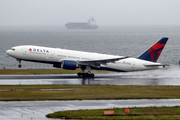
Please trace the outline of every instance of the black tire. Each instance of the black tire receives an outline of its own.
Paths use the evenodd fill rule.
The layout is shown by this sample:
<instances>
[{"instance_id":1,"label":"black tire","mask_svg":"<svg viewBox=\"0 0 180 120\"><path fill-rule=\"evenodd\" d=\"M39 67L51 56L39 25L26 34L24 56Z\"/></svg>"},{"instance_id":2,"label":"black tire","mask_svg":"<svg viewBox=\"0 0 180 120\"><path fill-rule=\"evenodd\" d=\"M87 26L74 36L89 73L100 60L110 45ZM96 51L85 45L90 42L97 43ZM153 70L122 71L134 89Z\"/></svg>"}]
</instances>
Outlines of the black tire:
<instances>
[{"instance_id":1,"label":"black tire","mask_svg":"<svg viewBox=\"0 0 180 120\"><path fill-rule=\"evenodd\" d=\"M19 68L23 67L21 66L23 65L18 65Z\"/></svg>"},{"instance_id":2,"label":"black tire","mask_svg":"<svg viewBox=\"0 0 180 120\"><path fill-rule=\"evenodd\" d=\"M77 74L80 78L82 75L82 73L77 73Z\"/></svg>"},{"instance_id":3,"label":"black tire","mask_svg":"<svg viewBox=\"0 0 180 120\"><path fill-rule=\"evenodd\" d=\"M83 78L87 77L87 74L86 73L82 73L82 77L85 77Z\"/></svg>"},{"instance_id":4,"label":"black tire","mask_svg":"<svg viewBox=\"0 0 180 120\"><path fill-rule=\"evenodd\" d=\"M95 75L94 74L90 74L90 77L93 78L94 78Z\"/></svg>"}]
</instances>

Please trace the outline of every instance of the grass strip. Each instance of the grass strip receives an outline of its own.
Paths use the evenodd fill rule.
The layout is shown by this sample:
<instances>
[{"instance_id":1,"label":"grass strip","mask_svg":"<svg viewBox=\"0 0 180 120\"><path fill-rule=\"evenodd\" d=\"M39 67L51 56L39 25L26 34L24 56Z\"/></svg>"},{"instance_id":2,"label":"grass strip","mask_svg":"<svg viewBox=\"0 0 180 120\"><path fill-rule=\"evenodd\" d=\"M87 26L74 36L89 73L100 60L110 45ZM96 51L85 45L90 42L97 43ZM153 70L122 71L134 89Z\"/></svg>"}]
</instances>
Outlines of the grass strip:
<instances>
[{"instance_id":1,"label":"grass strip","mask_svg":"<svg viewBox=\"0 0 180 120\"><path fill-rule=\"evenodd\" d=\"M57 69L17 69L13 70L0 70L0 75L20 75L35 74L78 74L76 73L80 72L82 71L79 69L73 70ZM96 73L98 72L105 73L103 72L107 73L107 71L104 71L92 70L93 73Z\"/></svg>"},{"instance_id":2,"label":"grass strip","mask_svg":"<svg viewBox=\"0 0 180 120\"><path fill-rule=\"evenodd\" d=\"M75 70L71 70L57 69L17 69L13 70L0 70L0 75L8 75L12 74L16 75L17 73L17 75L22 74L20 75L33 74L75 74L81 71L80 70L80 69Z\"/></svg>"},{"instance_id":3,"label":"grass strip","mask_svg":"<svg viewBox=\"0 0 180 120\"><path fill-rule=\"evenodd\" d=\"M114 85L84 85L86 86L78 85L0 85L0 101L10 101L41 100L92 100L113 99L169 99L176 98L176 99L180 98L180 86L144 86L128 85L124 86Z\"/></svg>"},{"instance_id":4,"label":"grass strip","mask_svg":"<svg viewBox=\"0 0 180 120\"><path fill-rule=\"evenodd\" d=\"M180 107L178 106L174 106L176 107L148 107L140 108L136 107L132 108L122 108L106 109L88 110L77 110L65 111L61 111L46 115L46 117L51 118L76 119L97 120L101 120L103 119L110 120L120 120L118 119L133 120L131 119L140 120L149 119L153 120L160 119L158 120L171 119L180 119ZM105 111L114 111L114 114L110 115L104 115L103 112ZM130 109L130 113L125 113L124 109Z\"/></svg>"}]
</instances>

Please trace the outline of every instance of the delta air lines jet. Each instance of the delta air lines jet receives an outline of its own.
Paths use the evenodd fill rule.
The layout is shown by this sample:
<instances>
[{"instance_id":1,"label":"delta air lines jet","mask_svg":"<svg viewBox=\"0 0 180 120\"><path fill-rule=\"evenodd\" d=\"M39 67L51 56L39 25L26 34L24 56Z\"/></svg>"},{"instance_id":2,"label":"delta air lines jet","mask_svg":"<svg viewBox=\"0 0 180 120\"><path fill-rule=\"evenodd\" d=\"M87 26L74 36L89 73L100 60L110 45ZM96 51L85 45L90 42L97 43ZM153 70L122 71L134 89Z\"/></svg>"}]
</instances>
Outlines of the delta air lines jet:
<instances>
[{"instance_id":1,"label":"delta air lines jet","mask_svg":"<svg viewBox=\"0 0 180 120\"><path fill-rule=\"evenodd\" d=\"M168 39L168 38L164 37L157 42L141 55L137 58L133 58L125 56L119 56L103 54L86 52L70 50L63 49L57 48L52 48L39 46L29 45L16 46L11 48L11 49L6 51L7 54L15 58L19 61L19 63L18 67L21 67L21 61L27 61L43 63L51 64L54 66L53 67L65 69L70 70L74 70L78 68L79 68L83 71L80 73L78 73L78 76L89 77L94 77L94 73L91 73L91 69L112 71L123 72L140 71L156 69L164 68L166 65L160 63L156 63ZM84 70L88 70L86 74Z\"/></svg>"}]
</instances>

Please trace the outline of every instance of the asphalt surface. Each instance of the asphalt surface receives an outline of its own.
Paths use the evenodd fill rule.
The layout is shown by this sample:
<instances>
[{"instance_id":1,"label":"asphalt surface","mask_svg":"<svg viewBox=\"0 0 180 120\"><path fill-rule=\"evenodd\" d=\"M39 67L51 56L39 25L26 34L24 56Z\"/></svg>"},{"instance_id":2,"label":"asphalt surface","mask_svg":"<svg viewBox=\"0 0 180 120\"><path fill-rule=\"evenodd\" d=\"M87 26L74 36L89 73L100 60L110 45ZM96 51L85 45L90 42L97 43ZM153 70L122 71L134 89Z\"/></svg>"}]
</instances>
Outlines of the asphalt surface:
<instances>
[{"instance_id":1,"label":"asphalt surface","mask_svg":"<svg viewBox=\"0 0 180 120\"><path fill-rule=\"evenodd\" d=\"M141 100L84 100L80 101L78 100L72 101L22 101L16 102L18 101L10 102L0 102L0 120L56 120L54 119L49 119L44 116L47 114L52 113L56 111L72 110L85 109L95 109L112 108L117 107L121 108L130 107L137 107L156 106L175 106L180 105L180 99L159 99L161 100L154 99L150 100L145 99Z\"/></svg>"},{"instance_id":2,"label":"asphalt surface","mask_svg":"<svg viewBox=\"0 0 180 120\"><path fill-rule=\"evenodd\" d=\"M95 73L95 77L93 78L81 78L76 75L77 74L73 74L45 75L0 75L0 85L20 85L18 84L25 85L45 84L56 84L83 85L91 84L94 85L108 85L106 84L113 85L180 85L180 69L178 68L170 68L172 69L158 70L148 71L140 72L120 73L107 73L105 74Z\"/></svg>"}]
</instances>

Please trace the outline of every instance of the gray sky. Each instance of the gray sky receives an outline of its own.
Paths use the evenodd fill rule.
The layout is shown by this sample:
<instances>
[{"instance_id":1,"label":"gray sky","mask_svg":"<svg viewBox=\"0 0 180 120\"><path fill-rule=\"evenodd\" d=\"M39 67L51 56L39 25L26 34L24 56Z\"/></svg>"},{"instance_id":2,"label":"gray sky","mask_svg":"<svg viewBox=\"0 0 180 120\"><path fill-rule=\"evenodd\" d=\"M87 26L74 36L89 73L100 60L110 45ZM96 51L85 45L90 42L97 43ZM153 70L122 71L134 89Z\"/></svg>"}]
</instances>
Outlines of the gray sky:
<instances>
[{"instance_id":1,"label":"gray sky","mask_svg":"<svg viewBox=\"0 0 180 120\"><path fill-rule=\"evenodd\" d=\"M95 17L97 25L180 25L180 0L0 0L0 26L9 25L7 26L18 25L24 25L22 26L31 25L63 25L68 22L85 22L91 17Z\"/></svg>"}]
</instances>

